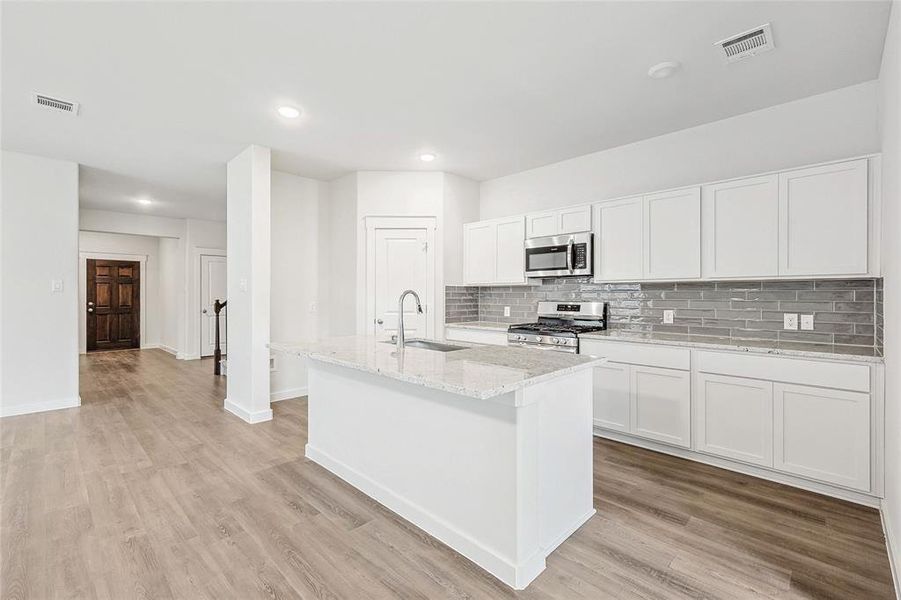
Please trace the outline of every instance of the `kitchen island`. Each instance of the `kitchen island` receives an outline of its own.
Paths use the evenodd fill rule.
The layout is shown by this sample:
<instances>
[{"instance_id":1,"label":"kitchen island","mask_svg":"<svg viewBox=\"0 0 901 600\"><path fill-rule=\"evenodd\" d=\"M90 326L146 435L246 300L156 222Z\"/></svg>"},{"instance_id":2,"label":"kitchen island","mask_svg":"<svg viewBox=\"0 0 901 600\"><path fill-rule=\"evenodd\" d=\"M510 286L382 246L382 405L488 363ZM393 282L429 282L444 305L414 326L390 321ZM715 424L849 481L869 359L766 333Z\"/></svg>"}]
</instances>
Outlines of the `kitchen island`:
<instances>
[{"instance_id":1,"label":"kitchen island","mask_svg":"<svg viewBox=\"0 0 901 600\"><path fill-rule=\"evenodd\" d=\"M271 343L272 351L308 357L309 435L306 456L465 556L513 588L523 589L544 570L546 557L594 514L592 480L592 368L603 360L570 354L494 346L466 346L449 352L408 346L400 353L394 345L365 336L347 336L306 344Z\"/></svg>"}]
</instances>

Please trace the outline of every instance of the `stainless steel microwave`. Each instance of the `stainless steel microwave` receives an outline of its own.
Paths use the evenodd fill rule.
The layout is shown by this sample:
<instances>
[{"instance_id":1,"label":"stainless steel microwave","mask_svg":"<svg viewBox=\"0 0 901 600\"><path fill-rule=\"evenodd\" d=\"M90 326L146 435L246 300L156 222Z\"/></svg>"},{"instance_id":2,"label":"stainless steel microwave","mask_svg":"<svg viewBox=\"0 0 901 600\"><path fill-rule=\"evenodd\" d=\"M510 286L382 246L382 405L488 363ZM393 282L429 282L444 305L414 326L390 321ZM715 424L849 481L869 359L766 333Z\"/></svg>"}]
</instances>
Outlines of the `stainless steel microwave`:
<instances>
[{"instance_id":1,"label":"stainless steel microwave","mask_svg":"<svg viewBox=\"0 0 901 600\"><path fill-rule=\"evenodd\" d=\"M590 231L553 236L525 239L525 277L547 277L586 276L592 275L593 235Z\"/></svg>"}]
</instances>

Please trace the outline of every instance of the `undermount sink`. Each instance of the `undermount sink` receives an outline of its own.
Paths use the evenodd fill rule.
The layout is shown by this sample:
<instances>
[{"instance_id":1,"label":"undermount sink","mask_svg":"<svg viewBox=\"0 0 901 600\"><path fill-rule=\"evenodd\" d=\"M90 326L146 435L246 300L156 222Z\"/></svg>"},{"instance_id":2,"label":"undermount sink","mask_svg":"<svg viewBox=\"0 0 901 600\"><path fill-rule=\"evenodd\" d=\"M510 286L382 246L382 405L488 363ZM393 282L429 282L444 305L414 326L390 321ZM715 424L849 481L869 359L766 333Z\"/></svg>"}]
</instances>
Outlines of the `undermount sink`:
<instances>
[{"instance_id":1,"label":"undermount sink","mask_svg":"<svg viewBox=\"0 0 901 600\"><path fill-rule=\"evenodd\" d=\"M466 347L419 339L410 339L405 342L404 346L441 352L449 352L466 349ZM385 341L386 344L396 344L396 341Z\"/></svg>"}]
</instances>

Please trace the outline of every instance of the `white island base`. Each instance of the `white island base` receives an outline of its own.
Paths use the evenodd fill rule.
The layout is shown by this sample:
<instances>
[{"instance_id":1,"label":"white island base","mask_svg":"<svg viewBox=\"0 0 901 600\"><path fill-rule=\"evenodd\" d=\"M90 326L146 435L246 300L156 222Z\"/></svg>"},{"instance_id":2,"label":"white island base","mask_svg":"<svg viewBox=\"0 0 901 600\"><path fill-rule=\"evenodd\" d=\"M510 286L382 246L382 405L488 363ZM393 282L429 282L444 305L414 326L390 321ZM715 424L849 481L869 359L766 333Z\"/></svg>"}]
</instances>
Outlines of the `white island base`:
<instances>
[{"instance_id":1,"label":"white island base","mask_svg":"<svg viewBox=\"0 0 901 600\"><path fill-rule=\"evenodd\" d=\"M545 569L546 557L594 514L592 476L592 370L582 368L483 400L310 358L309 365L309 434L306 456L479 565L512 588L523 589Z\"/></svg>"}]
</instances>

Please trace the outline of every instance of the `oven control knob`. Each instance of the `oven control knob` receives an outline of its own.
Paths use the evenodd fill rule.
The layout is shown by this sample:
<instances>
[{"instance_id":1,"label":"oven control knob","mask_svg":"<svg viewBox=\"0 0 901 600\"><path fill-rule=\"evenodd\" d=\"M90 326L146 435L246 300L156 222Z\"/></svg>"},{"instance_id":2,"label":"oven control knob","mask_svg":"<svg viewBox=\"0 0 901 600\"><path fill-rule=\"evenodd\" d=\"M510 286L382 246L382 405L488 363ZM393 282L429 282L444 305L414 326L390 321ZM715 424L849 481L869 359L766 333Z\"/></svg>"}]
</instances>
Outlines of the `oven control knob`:
<instances>
[{"instance_id":1,"label":"oven control knob","mask_svg":"<svg viewBox=\"0 0 901 600\"><path fill-rule=\"evenodd\" d=\"M558 338L554 338L553 341L553 343L557 345L563 344L566 342L562 339Z\"/></svg>"},{"instance_id":2,"label":"oven control knob","mask_svg":"<svg viewBox=\"0 0 901 600\"><path fill-rule=\"evenodd\" d=\"M535 341L539 343L541 342L543 338L540 336L536 336Z\"/></svg>"}]
</instances>

